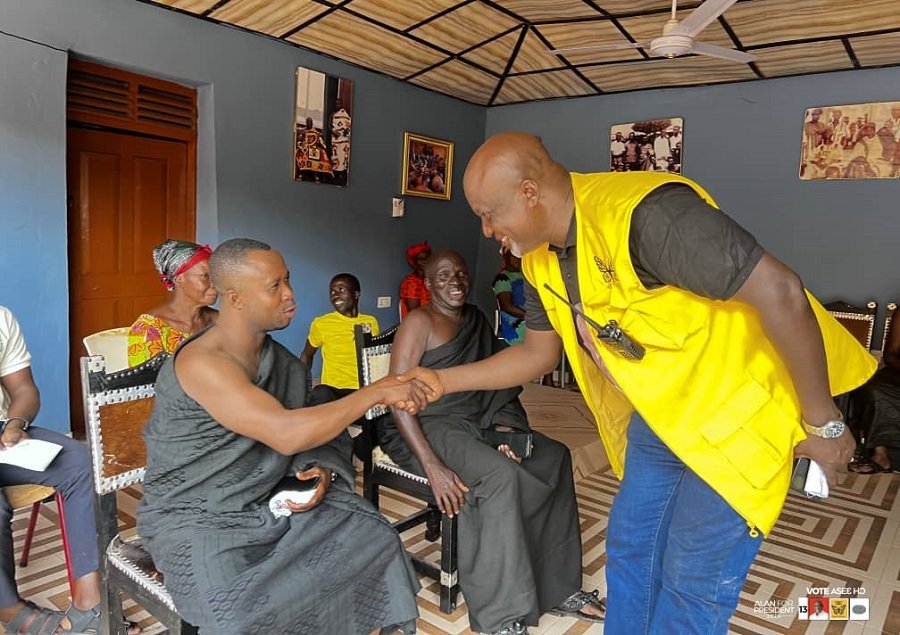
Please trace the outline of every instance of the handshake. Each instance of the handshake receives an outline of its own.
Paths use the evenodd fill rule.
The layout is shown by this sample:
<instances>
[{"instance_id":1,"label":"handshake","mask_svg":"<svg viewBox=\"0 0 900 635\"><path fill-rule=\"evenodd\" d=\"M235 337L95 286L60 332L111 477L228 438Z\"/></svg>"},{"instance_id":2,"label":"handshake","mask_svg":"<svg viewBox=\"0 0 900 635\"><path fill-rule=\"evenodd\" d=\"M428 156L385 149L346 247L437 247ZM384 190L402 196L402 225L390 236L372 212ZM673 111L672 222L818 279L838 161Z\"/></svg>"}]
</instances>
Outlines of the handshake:
<instances>
[{"instance_id":1,"label":"handshake","mask_svg":"<svg viewBox=\"0 0 900 635\"><path fill-rule=\"evenodd\" d=\"M389 375L367 386L375 401L374 405L394 408L405 411L410 414L415 414L442 396L445 391L438 374L433 370L421 367L417 367L398 375Z\"/></svg>"}]
</instances>

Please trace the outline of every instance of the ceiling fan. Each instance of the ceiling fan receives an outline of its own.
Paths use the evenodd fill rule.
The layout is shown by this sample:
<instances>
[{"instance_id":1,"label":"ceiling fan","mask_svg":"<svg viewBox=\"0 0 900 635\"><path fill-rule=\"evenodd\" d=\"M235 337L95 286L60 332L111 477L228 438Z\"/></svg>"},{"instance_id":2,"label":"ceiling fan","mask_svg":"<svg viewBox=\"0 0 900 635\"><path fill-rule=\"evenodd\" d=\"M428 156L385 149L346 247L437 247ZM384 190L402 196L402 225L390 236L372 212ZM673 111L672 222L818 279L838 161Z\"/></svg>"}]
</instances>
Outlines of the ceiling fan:
<instances>
[{"instance_id":1,"label":"ceiling fan","mask_svg":"<svg viewBox=\"0 0 900 635\"><path fill-rule=\"evenodd\" d=\"M584 52L633 48L646 49L652 57L663 57L672 58L689 54L698 54L743 63L754 61L754 57L747 53L716 45L697 42L693 39L738 0L707 0L680 22L676 18L677 0L672 0L671 18L664 25L662 35L647 42L636 43L632 42L592 46L555 49L549 52L559 55L575 52Z\"/></svg>"}]
</instances>

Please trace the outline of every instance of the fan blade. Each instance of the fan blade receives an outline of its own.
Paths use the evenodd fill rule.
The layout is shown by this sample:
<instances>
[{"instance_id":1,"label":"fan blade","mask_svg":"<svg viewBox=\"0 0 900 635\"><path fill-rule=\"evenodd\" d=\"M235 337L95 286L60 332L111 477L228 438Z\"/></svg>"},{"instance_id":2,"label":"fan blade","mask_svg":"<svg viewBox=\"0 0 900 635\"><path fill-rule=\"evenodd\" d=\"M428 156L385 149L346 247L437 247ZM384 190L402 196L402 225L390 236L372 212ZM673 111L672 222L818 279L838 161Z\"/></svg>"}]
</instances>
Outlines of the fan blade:
<instances>
[{"instance_id":1,"label":"fan blade","mask_svg":"<svg viewBox=\"0 0 900 635\"><path fill-rule=\"evenodd\" d=\"M689 15L670 31L670 34L687 35L693 38L697 36L702 30L734 4L738 0L707 0L703 4L699 6Z\"/></svg>"},{"instance_id":2,"label":"fan blade","mask_svg":"<svg viewBox=\"0 0 900 635\"><path fill-rule=\"evenodd\" d=\"M745 52L710 44L694 42L692 49L693 53L709 56L737 62L746 63L754 61L755 57Z\"/></svg>"},{"instance_id":3,"label":"fan blade","mask_svg":"<svg viewBox=\"0 0 900 635\"><path fill-rule=\"evenodd\" d=\"M604 45L598 45L582 47L574 47L555 49L549 51L551 54L562 55L569 53L580 53L596 51L611 50L617 50L635 48L648 48L650 43L635 43L628 42L624 43L620 43Z\"/></svg>"}]
</instances>

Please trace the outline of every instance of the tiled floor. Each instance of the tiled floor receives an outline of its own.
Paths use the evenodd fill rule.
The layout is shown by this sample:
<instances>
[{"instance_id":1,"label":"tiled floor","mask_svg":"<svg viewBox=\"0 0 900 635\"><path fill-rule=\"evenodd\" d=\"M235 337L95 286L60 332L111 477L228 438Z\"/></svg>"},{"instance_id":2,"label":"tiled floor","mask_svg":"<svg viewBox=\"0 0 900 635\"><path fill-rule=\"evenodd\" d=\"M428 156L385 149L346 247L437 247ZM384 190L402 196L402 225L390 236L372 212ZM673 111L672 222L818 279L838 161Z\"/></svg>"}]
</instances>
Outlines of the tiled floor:
<instances>
[{"instance_id":1,"label":"tiled floor","mask_svg":"<svg viewBox=\"0 0 900 635\"><path fill-rule=\"evenodd\" d=\"M730 633L743 635L798 634L898 635L900 626L900 476L887 474L869 476L849 475L827 501L813 502L791 495L772 536L763 544L741 596L740 608L731 622ZM618 484L607 465L579 395L566 392L527 389L525 401L538 427L559 429L558 437L586 458L576 460L577 486L584 551L585 588L604 590L606 518ZM55 507L51 502L43 508L29 566L17 572L22 595L40 603L65 607L69 601ZM811 622L797 620L797 602L812 587L846 587L860 590L858 596L869 598L869 621ZM419 632L426 634L470 633L464 601L451 616L439 612L435 583L424 579L419 599L420 615ZM603 626L545 615L532 633L546 635L571 634L603 634ZM403 536L409 550L437 559L439 545L425 541L421 530L411 530ZM414 502L383 488L382 509L388 517L406 514ZM136 491L121 495L122 523L132 528ZM154 620L137 607L131 606L130 617L154 632ZM27 515L22 511L12 523L18 546L27 526ZM768 617L772 607L785 611L781 616Z\"/></svg>"}]
</instances>

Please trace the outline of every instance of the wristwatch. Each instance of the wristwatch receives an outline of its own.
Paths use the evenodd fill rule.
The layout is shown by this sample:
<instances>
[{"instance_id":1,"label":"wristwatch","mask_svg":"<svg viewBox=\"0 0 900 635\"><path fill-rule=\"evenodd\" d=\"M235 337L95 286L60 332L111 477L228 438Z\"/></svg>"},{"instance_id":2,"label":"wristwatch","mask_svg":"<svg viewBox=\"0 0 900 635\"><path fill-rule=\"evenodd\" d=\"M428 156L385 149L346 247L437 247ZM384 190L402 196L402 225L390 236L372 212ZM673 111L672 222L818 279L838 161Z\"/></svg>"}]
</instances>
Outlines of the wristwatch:
<instances>
[{"instance_id":1,"label":"wristwatch","mask_svg":"<svg viewBox=\"0 0 900 635\"><path fill-rule=\"evenodd\" d=\"M808 434L822 438L829 439L833 439L839 437L844 431L846 426L843 420L839 419L826 421L822 426L813 426L805 422L802 423L804 431Z\"/></svg>"}]
</instances>

